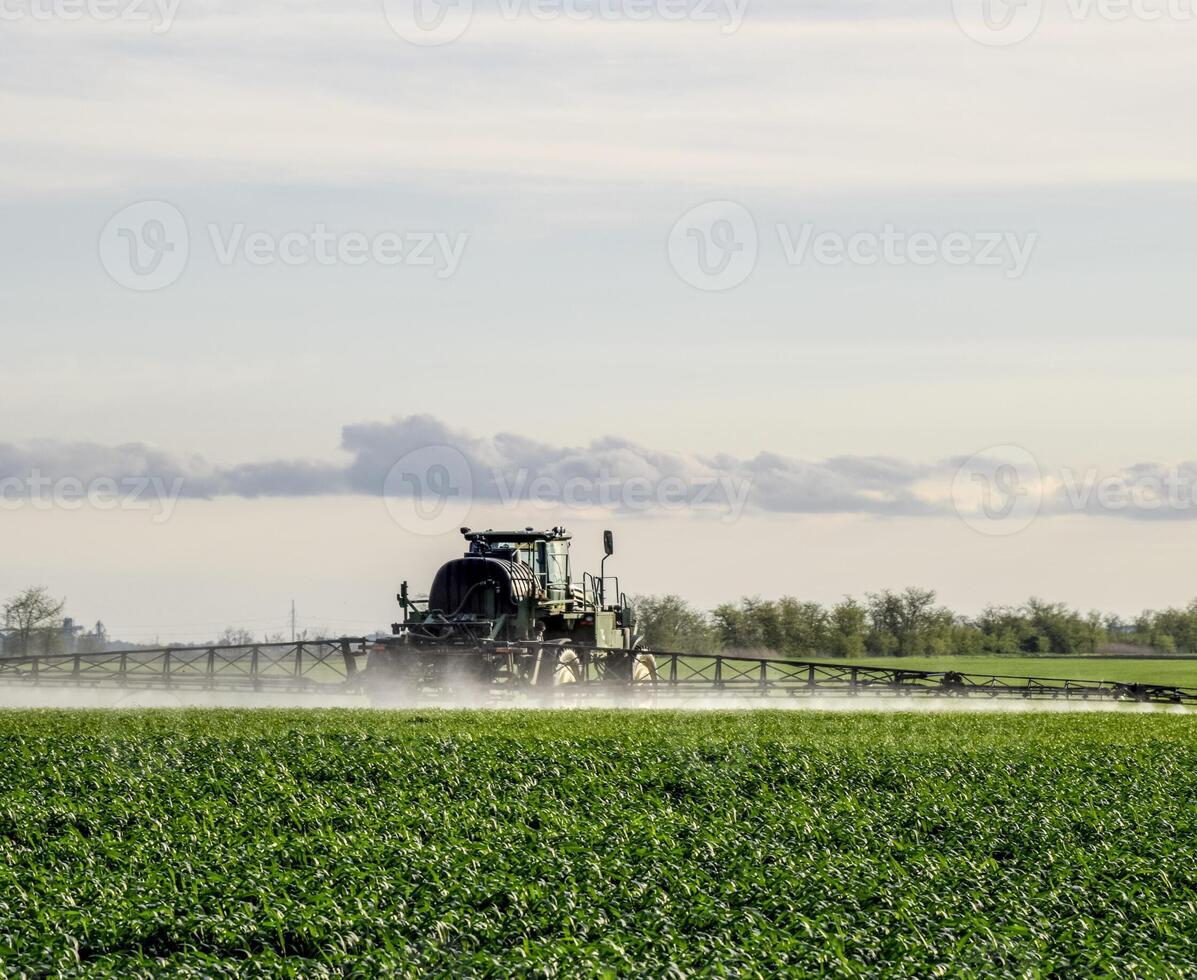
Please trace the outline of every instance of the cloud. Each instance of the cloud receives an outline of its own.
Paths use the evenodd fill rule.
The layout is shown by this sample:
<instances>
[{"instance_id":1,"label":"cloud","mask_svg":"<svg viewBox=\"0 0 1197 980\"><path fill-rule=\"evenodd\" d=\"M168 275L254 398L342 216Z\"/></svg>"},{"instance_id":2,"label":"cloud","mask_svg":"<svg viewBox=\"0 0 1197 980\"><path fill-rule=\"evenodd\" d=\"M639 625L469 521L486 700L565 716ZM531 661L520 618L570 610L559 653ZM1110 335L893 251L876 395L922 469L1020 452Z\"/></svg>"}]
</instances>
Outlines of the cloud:
<instances>
[{"instance_id":1,"label":"cloud","mask_svg":"<svg viewBox=\"0 0 1197 980\"><path fill-rule=\"evenodd\" d=\"M101 478L134 478L155 475L170 479L176 476L197 477L196 468L155 447L140 443L129 443L111 447L88 442L70 442L51 440L35 440L21 446L0 442L0 478L21 478L36 472L53 481L71 477L85 482Z\"/></svg>"},{"instance_id":2,"label":"cloud","mask_svg":"<svg viewBox=\"0 0 1197 980\"><path fill-rule=\"evenodd\" d=\"M557 445L510 432L484 437L457 430L432 415L418 414L386 421L351 424L342 428L342 462L301 459L262 460L221 467L195 455L178 455L140 442L107 447L96 443L37 440L22 446L0 443L0 490L12 496L14 486L47 487L59 481L110 480L122 484L151 480L178 488L178 497L197 499L369 495L410 496L445 485L465 489L472 501L494 504L544 504L568 508L739 513L746 509L775 514L848 514L919 517L993 511L993 494L1012 492L1022 508L1029 492L1036 514L1109 516L1146 520L1184 519L1197 516L1197 461L1170 466L1144 462L1112 472L1093 467L1041 471L1024 449L1020 472L1001 458L978 455L921 463L888 456L840 456L814 461L765 452L745 458L724 454L705 456L649 448L624 438L607 436L582 445ZM1003 468L1012 472L1019 485L1009 487Z\"/></svg>"},{"instance_id":3,"label":"cloud","mask_svg":"<svg viewBox=\"0 0 1197 980\"><path fill-rule=\"evenodd\" d=\"M889 457L867 457L843 456L820 462L803 461L763 452L753 459L739 465L753 482L753 504L764 510L780 512L835 513L845 512L881 514L924 515L939 512L943 507L916 495L915 488L917 484L935 473L936 468ZM726 465L737 465L728 459Z\"/></svg>"},{"instance_id":4,"label":"cloud","mask_svg":"<svg viewBox=\"0 0 1197 980\"><path fill-rule=\"evenodd\" d=\"M414 456L417 465L435 466L440 457L467 473L475 500L494 502L545 500L584 506L627 507L634 495L644 506L719 507L736 498L759 509L772 512L930 514L936 508L917 497L912 488L931 468L884 457L840 457L822 462L805 462L766 452L745 460L727 455L701 456L648 448L624 438L605 437L577 446L559 446L510 432L482 438L452 428L431 415L414 415L388 421L345 425L340 446L348 461L335 463L303 459L255 461L220 467L196 455L182 456L139 442L110 447L92 443L41 440L22 446L0 443L0 479L80 480L85 483L102 478L123 482L156 477L169 484L181 479L181 497L205 499L227 496L248 498L404 492L405 483L394 481L395 468Z\"/></svg>"},{"instance_id":5,"label":"cloud","mask_svg":"<svg viewBox=\"0 0 1197 980\"><path fill-rule=\"evenodd\" d=\"M497 502L553 500L584 506L630 507L634 497L643 506L722 507L738 499L764 511L795 513L931 514L938 507L918 498L913 489L933 468L886 457L841 457L821 462L807 462L765 452L747 460L726 455L700 456L647 448L624 438L604 437L579 446L558 446L507 432L485 439L454 430L429 415L417 415L382 423L346 426L343 432L343 448L355 456L348 469L350 486L360 493L381 493L396 462L420 452L420 466L435 465L435 456L424 456L430 447L444 447L446 468L457 466L468 472L475 499Z\"/></svg>"},{"instance_id":6,"label":"cloud","mask_svg":"<svg viewBox=\"0 0 1197 980\"><path fill-rule=\"evenodd\" d=\"M113 447L93 443L37 440L23 446L0 443L0 481L17 481L38 488L68 480L89 484L102 480L129 486L149 478L167 486L178 483L183 498L298 496L342 493L349 490L344 466L307 461L264 461L219 468L198 456L179 456L143 443L128 443Z\"/></svg>"}]
</instances>

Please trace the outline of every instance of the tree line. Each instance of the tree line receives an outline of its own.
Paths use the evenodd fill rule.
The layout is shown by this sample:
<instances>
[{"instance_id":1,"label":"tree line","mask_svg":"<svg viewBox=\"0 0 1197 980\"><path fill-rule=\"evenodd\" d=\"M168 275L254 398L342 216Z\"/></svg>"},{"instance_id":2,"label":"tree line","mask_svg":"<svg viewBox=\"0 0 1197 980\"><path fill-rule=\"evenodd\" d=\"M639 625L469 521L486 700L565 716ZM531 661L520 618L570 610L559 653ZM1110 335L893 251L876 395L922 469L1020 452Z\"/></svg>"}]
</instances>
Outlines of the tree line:
<instances>
[{"instance_id":1,"label":"tree line","mask_svg":"<svg viewBox=\"0 0 1197 980\"><path fill-rule=\"evenodd\" d=\"M75 652L89 653L159 647L156 642L151 644L109 641L101 622L89 633L85 633L63 618L66 600L57 598L44 586L34 586L23 590L0 605L3 615L0 631L0 651L9 656L54 654ZM290 636L282 632L266 633L260 642L251 631L229 626L216 639L198 642L194 645L250 646L259 642L272 643L289 642ZM336 635L326 628L307 628L297 633L295 639L306 641L324 640ZM187 644L164 644L168 646L179 646Z\"/></svg>"},{"instance_id":2,"label":"tree line","mask_svg":"<svg viewBox=\"0 0 1197 980\"><path fill-rule=\"evenodd\" d=\"M1085 613L1032 597L1020 606L988 606L978 616L963 616L939 605L933 590L909 588L866 594L863 600L847 597L832 606L786 596L774 601L751 596L704 611L676 595L642 596L633 599L639 631L651 649L708 652L723 650L765 650L793 657L816 657L1087 654L1124 646L1166 654L1197 654L1197 599L1185 607L1148 610L1129 622L1095 611ZM61 617L65 604L41 586L25 590L3 604L5 654L61 652L66 638ZM225 645L250 645L256 641L252 633L230 627L214 642ZM311 641L328 635L327 629L306 630L297 638ZM265 636L265 642L281 642L288 638L281 633Z\"/></svg>"},{"instance_id":3,"label":"tree line","mask_svg":"<svg viewBox=\"0 0 1197 980\"><path fill-rule=\"evenodd\" d=\"M748 597L704 611L676 595L637 597L634 601L638 627L650 649L702 652L762 649L793 657L827 657L896 656L1092 654L1119 645L1144 648L1144 652L1197 654L1197 599L1186 607L1146 611L1130 622L1095 611L1085 613L1032 597L1020 606L989 606L976 616L963 616L939 605L933 590L911 588L867 594L862 601L848 596L832 606L786 596L776 600Z\"/></svg>"}]
</instances>

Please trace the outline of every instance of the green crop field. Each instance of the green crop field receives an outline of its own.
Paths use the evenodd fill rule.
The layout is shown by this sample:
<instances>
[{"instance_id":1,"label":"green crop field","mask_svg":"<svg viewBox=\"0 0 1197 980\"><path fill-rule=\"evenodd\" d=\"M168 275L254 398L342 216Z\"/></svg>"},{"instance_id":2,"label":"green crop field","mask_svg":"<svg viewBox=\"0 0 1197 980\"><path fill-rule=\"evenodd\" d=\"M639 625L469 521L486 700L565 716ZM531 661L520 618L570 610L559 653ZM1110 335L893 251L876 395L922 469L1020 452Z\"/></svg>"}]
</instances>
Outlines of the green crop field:
<instances>
[{"instance_id":1,"label":"green crop field","mask_svg":"<svg viewBox=\"0 0 1197 980\"><path fill-rule=\"evenodd\" d=\"M149 975L736 976L1194 976L1197 947L1197 717L1168 714L972 715L607 712L175 712L0 712L0 962L10 975Z\"/></svg>"}]
</instances>

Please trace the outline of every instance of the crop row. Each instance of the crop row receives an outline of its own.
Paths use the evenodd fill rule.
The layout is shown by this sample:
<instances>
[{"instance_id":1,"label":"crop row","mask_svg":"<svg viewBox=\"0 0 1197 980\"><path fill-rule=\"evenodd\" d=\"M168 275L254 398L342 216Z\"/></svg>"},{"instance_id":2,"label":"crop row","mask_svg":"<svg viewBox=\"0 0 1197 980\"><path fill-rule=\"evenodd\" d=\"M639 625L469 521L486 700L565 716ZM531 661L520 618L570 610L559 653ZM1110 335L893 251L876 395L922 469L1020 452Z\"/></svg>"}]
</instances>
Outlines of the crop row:
<instances>
[{"instance_id":1,"label":"crop row","mask_svg":"<svg viewBox=\"0 0 1197 980\"><path fill-rule=\"evenodd\" d=\"M760 713L739 716L578 712L515 713L195 712L0 714L0 959L7 971L32 975L588 975L789 975L1185 976L1197 961L1197 718L1157 716L887 716Z\"/></svg>"}]
</instances>

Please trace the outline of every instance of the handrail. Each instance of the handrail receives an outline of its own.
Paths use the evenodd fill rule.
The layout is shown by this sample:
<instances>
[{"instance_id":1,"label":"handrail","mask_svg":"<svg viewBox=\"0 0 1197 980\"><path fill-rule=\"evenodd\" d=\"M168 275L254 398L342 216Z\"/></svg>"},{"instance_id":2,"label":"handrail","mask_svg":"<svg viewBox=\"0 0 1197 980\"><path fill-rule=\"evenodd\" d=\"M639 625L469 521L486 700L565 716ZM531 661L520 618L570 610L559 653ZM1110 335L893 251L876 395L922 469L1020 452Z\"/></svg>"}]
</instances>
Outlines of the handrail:
<instances>
[{"instance_id":1,"label":"handrail","mask_svg":"<svg viewBox=\"0 0 1197 980\"><path fill-rule=\"evenodd\" d=\"M369 641L363 637L337 637L335 638L309 639L277 642L234 644L171 645L160 647L129 647L100 651L60 653L36 653L11 656L0 654L0 665L35 659L72 659L78 656L93 657L140 653L150 654L200 652L212 650L291 649L297 646L323 645L339 646L345 643L363 645Z\"/></svg>"},{"instance_id":2,"label":"handrail","mask_svg":"<svg viewBox=\"0 0 1197 980\"><path fill-rule=\"evenodd\" d=\"M973 673L830 661L800 660L735 653L694 653L569 645L540 641L502 641L479 639L456 650L452 659L503 657L510 667L512 655L537 664L542 677L545 657L566 668L579 684L564 685L580 695L623 688L680 696L704 692L733 695L753 693L764 698L824 693L849 696L877 694L953 697L1120 700L1197 706L1197 690L1157 684L1103 680ZM360 672L370 652L367 638L343 638L240 645L211 644L81 653L30 654L0 657L0 680L34 685L186 687L361 692ZM447 661L447 652L432 644L415 647Z\"/></svg>"},{"instance_id":3,"label":"handrail","mask_svg":"<svg viewBox=\"0 0 1197 980\"><path fill-rule=\"evenodd\" d=\"M669 675L661 686L678 688L708 684L717 689L746 688L750 685L792 692L800 682L803 689L852 690L887 689L907 693L916 691L949 694L996 696L1067 696L1121 699L1125 698L1197 705L1197 689L1136 682L1010 675L991 675L948 670L934 671L843 662L816 661L722 653L692 653L644 649L636 651L637 656L655 657L657 672ZM587 647L587 653L608 656L626 656L630 651L613 647ZM701 660L685 678L678 673L679 664ZM768 668L786 672L783 676L768 678ZM519 645L534 649L544 645L531 641ZM724 664L735 665L732 677L724 669ZM661 670L661 659L670 661L667 672Z\"/></svg>"},{"instance_id":4,"label":"handrail","mask_svg":"<svg viewBox=\"0 0 1197 980\"><path fill-rule=\"evenodd\" d=\"M0 681L16 681L36 685L64 683L79 686L114 683L118 686L184 687L197 685L259 690L268 687L321 691L351 688L359 672L358 660L366 656L366 638L344 637L315 640L235 645L212 644L131 649L89 652L29 654L0 657Z\"/></svg>"}]
</instances>

